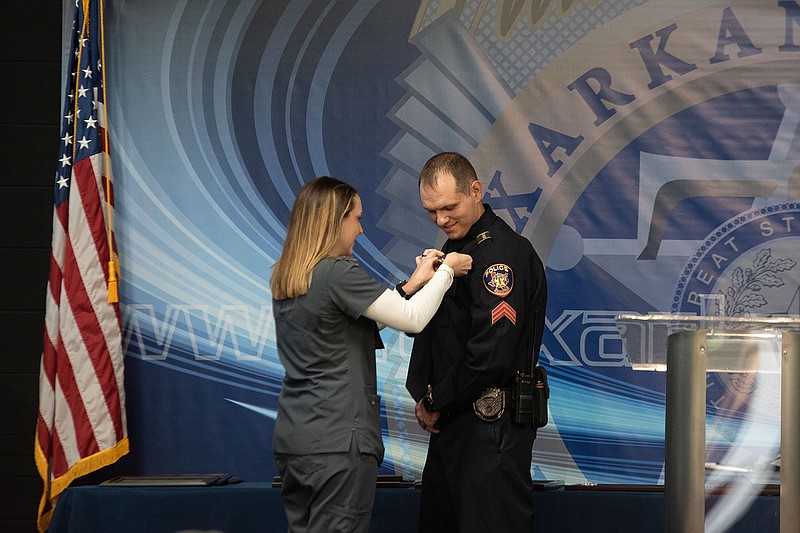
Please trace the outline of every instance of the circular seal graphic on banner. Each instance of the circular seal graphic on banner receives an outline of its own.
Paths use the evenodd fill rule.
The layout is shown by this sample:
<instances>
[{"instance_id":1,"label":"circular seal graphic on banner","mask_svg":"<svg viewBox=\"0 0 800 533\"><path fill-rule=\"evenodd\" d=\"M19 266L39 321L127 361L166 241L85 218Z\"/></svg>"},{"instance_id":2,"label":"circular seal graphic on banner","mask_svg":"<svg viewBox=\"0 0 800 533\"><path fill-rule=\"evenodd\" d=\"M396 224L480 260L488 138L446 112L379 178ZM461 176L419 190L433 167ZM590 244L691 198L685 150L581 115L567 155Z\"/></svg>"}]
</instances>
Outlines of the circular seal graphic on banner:
<instances>
[{"instance_id":1,"label":"circular seal graphic on banner","mask_svg":"<svg viewBox=\"0 0 800 533\"><path fill-rule=\"evenodd\" d=\"M672 307L672 312L714 316L746 317L751 316L783 316L800 314L800 269L797 265L800 254L800 203L789 202L747 212L735 217L719 227L705 239L680 277ZM741 417L741 413L754 409L780 412L779 373L733 372L709 372L707 387L708 405L714 409L709 414L717 414L722 418Z\"/></svg>"},{"instance_id":2,"label":"circular seal graphic on banner","mask_svg":"<svg viewBox=\"0 0 800 533\"><path fill-rule=\"evenodd\" d=\"M504 264L495 264L488 267L483 274L483 282L486 289L492 294L496 296L503 297L507 296L512 291L514 282L512 269L508 266Z\"/></svg>"},{"instance_id":3,"label":"circular seal graphic on banner","mask_svg":"<svg viewBox=\"0 0 800 533\"><path fill-rule=\"evenodd\" d=\"M680 278L672 306L672 313L683 313L739 317L752 315L769 316L800 314L800 269L796 268L800 247L800 203L792 202L767 207L741 214L722 225L707 237L690 261Z\"/></svg>"}]
</instances>

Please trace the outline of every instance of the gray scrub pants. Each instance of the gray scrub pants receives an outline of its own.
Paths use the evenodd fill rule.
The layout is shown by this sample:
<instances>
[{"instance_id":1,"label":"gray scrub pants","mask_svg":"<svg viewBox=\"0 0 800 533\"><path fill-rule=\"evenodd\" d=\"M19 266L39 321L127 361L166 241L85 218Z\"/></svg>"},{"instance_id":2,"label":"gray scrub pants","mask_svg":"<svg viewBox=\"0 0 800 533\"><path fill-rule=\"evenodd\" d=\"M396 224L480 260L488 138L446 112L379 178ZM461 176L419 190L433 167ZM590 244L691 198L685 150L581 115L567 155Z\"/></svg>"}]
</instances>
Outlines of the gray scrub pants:
<instances>
[{"instance_id":1,"label":"gray scrub pants","mask_svg":"<svg viewBox=\"0 0 800 533\"><path fill-rule=\"evenodd\" d=\"M276 454L275 458L282 481L281 492L290 533L368 532L375 493L378 463L374 455L360 453L353 438L349 452L302 455Z\"/></svg>"}]
</instances>

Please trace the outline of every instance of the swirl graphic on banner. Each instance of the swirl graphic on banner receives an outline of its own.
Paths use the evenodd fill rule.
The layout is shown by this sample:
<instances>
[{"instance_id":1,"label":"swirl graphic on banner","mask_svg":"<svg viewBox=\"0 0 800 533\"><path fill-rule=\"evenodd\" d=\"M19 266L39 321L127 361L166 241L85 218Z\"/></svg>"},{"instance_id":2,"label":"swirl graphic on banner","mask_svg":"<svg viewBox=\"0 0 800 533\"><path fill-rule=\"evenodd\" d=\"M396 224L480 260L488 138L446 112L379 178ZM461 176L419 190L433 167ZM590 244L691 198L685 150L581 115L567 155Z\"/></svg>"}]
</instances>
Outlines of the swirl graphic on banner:
<instances>
[{"instance_id":1,"label":"swirl graphic on banner","mask_svg":"<svg viewBox=\"0 0 800 533\"><path fill-rule=\"evenodd\" d=\"M419 3L370 0L339 2L235 0L214 2L118 0L109 6L110 117L115 175L131 431L139 444L141 467L150 473L229 469L246 479L269 479L275 472L267 456L282 370L276 355L268 283L270 267L280 253L290 208L302 183L318 175L334 175L355 184L364 200L365 231L354 251L362 265L389 286L408 275L416 254L442 239L419 205L416 176L425 160L439 150L458 150L471 158L484 184L485 200L536 247L546 264L550 290L543 358L552 378L551 423L539 433L534 454L534 475L568 482L655 483L663 468L663 374L632 372L613 322L618 312L699 311L689 295L725 293L734 282L715 280L714 291L701 292L715 233L747 212L767 220L770 206L788 218L798 199L796 133L800 115L800 80L792 31L800 19L800 8L785 3L612 1L594 2L426 1ZM388 472L419 476L428 440L414 422L413 405L404 385L411 339L386 330L378 362ZM770 257L796 260L789 244L778 238L769 241ZM720 279L753 262L750 256L731 259ZM780 273L786 289L796 282L796 268ZM770 295L768 309L794 305Z\"/></svg>"}]
</instances>

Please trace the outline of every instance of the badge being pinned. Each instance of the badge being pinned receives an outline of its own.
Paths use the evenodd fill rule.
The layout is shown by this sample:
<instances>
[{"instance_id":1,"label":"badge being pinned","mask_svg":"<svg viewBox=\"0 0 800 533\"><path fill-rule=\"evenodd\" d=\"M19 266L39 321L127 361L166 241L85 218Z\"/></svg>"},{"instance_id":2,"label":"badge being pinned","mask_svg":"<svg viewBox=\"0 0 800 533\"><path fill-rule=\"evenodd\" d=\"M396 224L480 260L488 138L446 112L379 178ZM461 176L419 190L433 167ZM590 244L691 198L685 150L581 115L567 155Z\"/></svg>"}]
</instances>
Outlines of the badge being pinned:
<instances>
[{"instance_id":1,"label":"badge being pinned","mask_svg":"<svg viewBox=\"0 0 800 533\"><path fill-rule=\"evenodd\" d=\"M486 289L493 295L501 297L505 297L512 291L513 285L513 273L510 267L504 264L495 264L488 267L483 274L483 282Z\"/></svg>"},{"instance_id":2,"label":"badge being pinned","mask_svg":"<svg viewBox=\"0 0 800 533\"><path fill-rule=\"evenodd\" d=\"M512 323L512 324L516 325L516 312L512 306L506 301L502 301L499 305L495 307L492 311L491 323L493 325L503 317L508 318Z\"/></svg>"}]
</instances>

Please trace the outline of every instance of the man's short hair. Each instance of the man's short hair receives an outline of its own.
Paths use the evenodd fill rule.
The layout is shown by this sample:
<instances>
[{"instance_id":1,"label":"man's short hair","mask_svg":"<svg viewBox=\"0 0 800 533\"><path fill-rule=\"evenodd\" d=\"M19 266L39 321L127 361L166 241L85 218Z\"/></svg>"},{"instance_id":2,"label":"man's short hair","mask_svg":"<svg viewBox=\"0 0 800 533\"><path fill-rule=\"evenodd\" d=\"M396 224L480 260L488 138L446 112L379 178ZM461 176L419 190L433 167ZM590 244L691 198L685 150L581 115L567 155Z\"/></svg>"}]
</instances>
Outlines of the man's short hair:
<instances>
[{"instance_id":1,"label":"man's short hair","mask_svg":"<svg viewBox=\"0 0 800 533\"><path fill-rule=\"evenodd\" d=\"M460 154L455 152L442 152L431 157L426 163L420 173L419 180L419 187L435 187L439 179L443 174L448 173L454 177L456 185L456 189L463 194L468 195L472 184L478 178L475 169L467 158Z\"/></svg>"}]
</instances>

